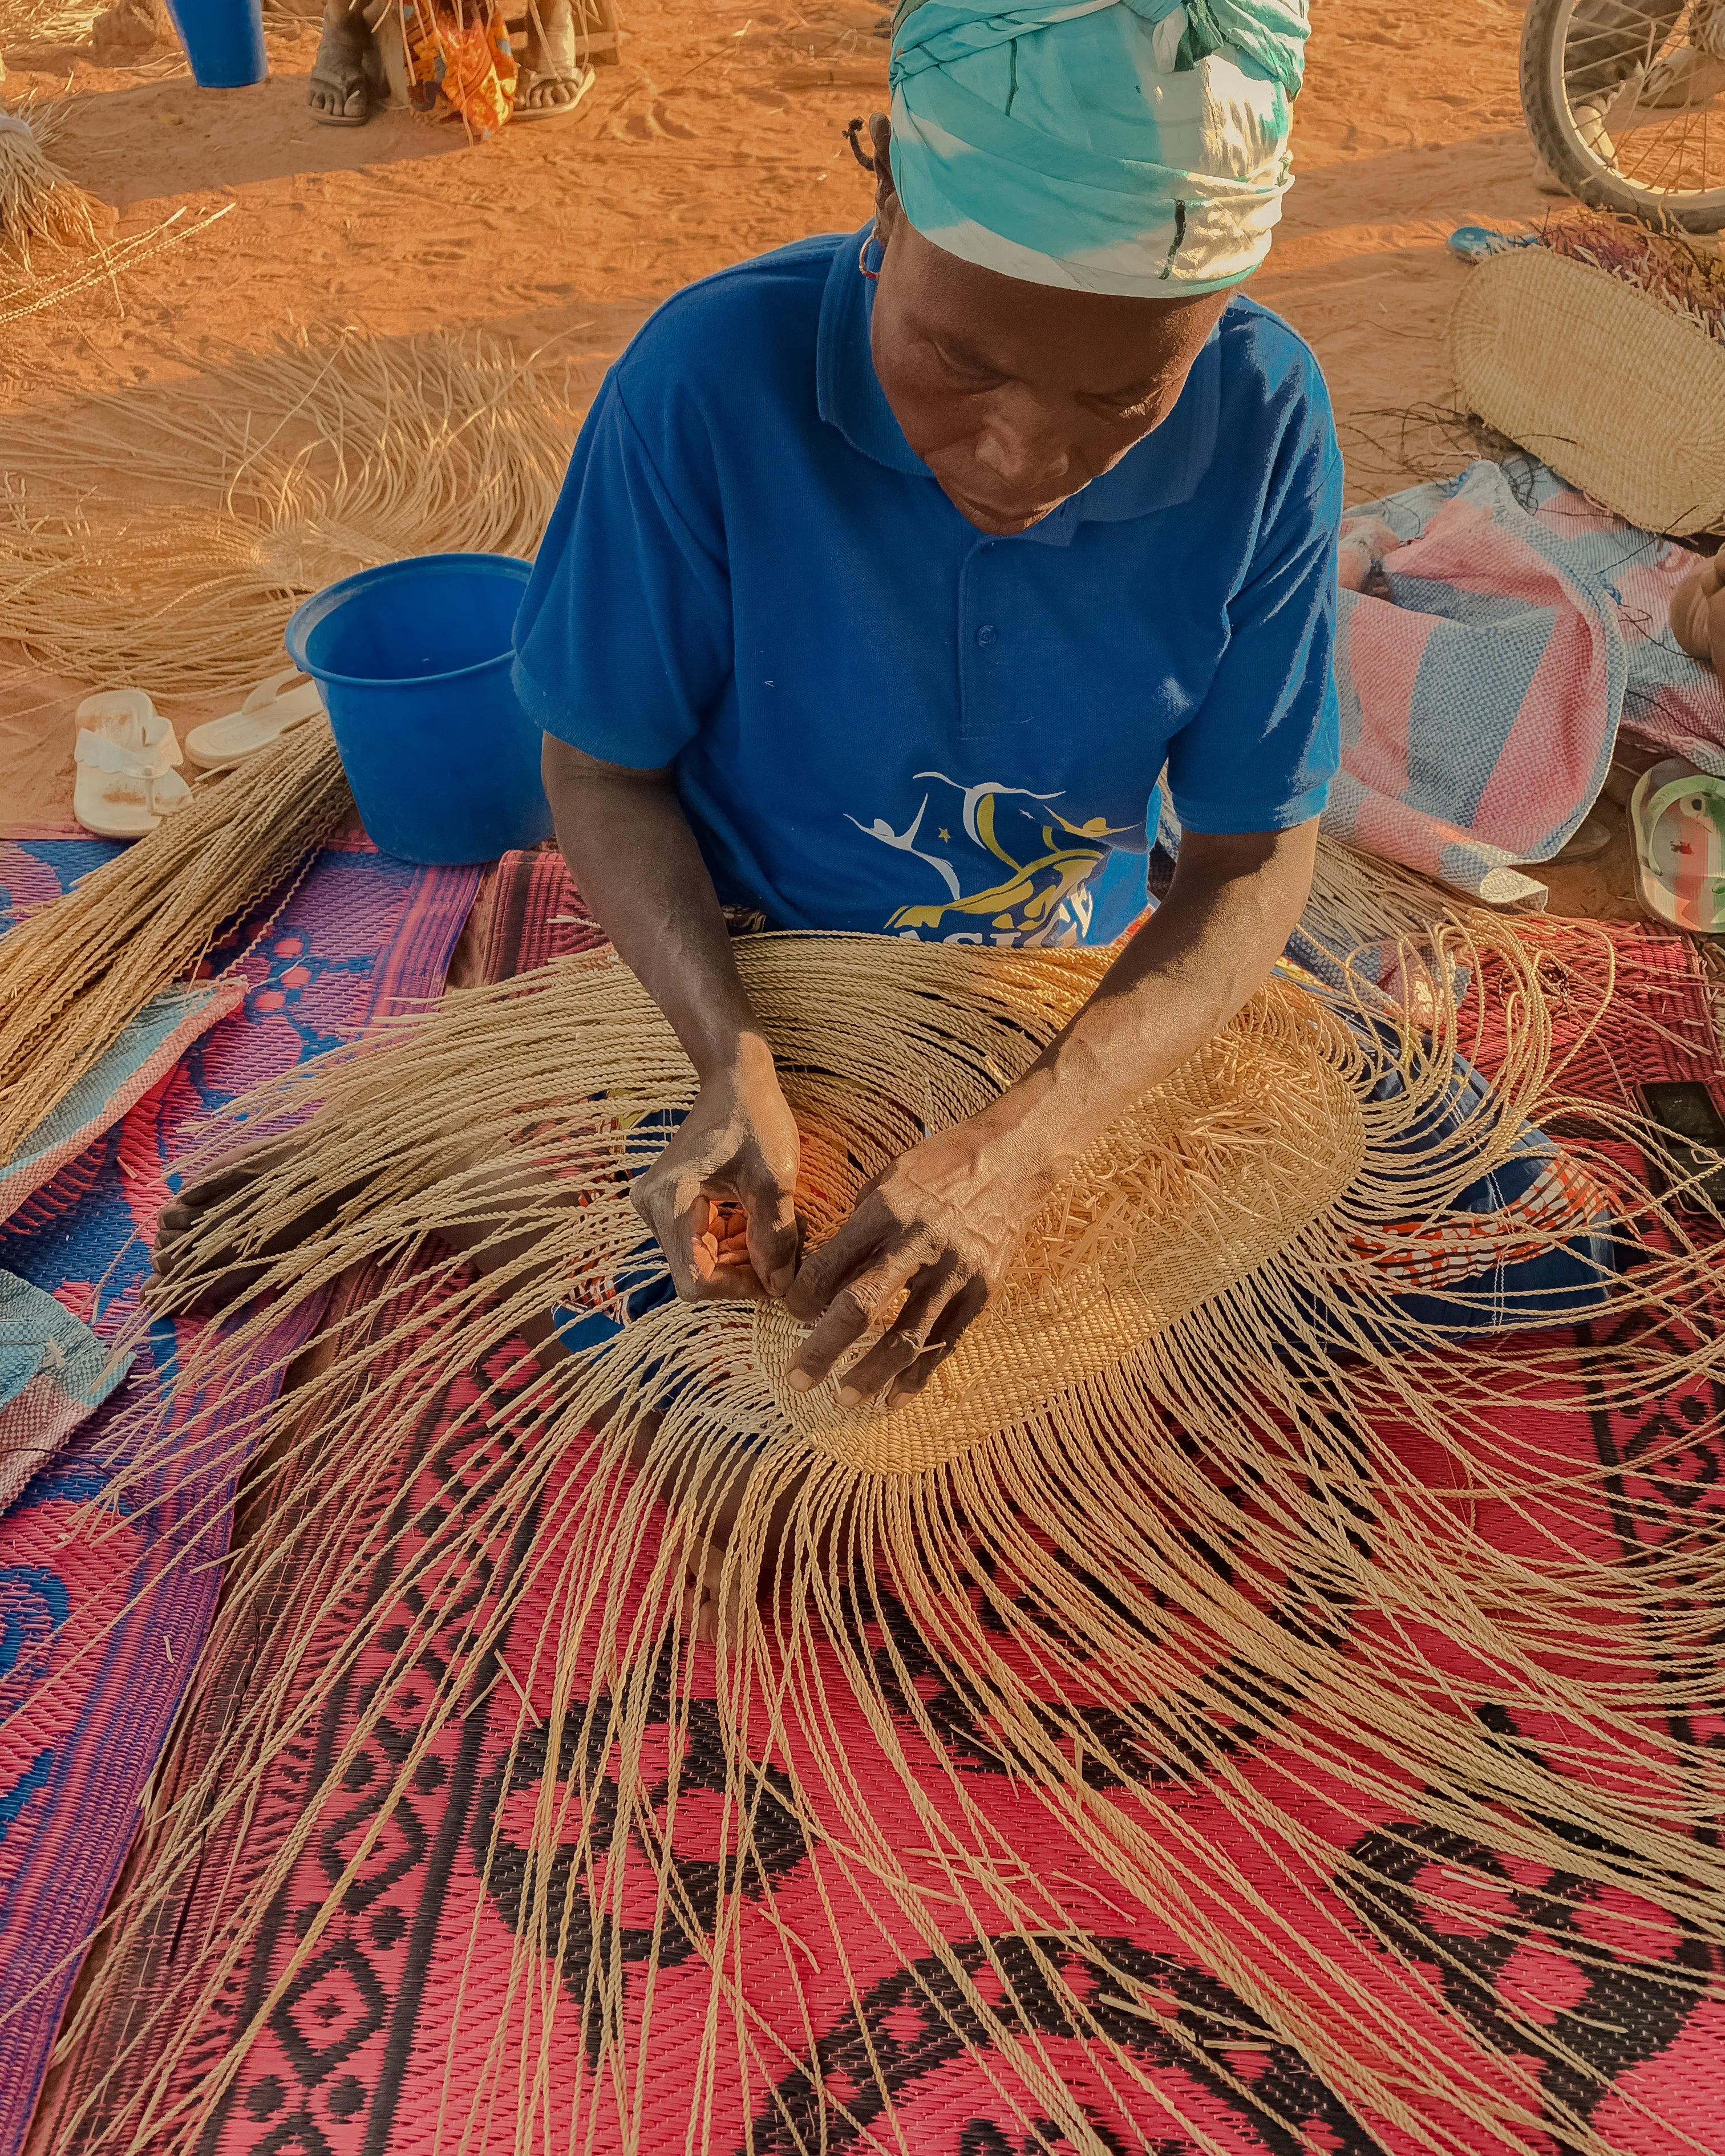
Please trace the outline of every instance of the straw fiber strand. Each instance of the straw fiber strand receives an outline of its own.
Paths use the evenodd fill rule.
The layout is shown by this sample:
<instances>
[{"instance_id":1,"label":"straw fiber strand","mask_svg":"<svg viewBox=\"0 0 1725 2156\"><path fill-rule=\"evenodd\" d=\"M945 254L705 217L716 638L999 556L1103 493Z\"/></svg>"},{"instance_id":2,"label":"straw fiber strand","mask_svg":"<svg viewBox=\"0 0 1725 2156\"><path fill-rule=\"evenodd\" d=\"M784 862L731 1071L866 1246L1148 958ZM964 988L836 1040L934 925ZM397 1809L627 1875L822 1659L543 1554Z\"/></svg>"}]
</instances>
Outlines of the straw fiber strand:
<instances>
[{"instance_id":1,"label":"straw fiber strand","mask_svg":"<svg viewBox=\"0 0 1725 2156\"><path fill-rule=\"evenodd\" d=\"M542 368L483 333L428 333L393 341L328 331L232 360L216 371L0 424L0 616L39 663L68 679L101 685L122 680L164 697L249 688L276 663L285 622L298 601L347 574L411 553L466 550L529 556L536 547L566 468L575 418Z\"/></svg>"},{"instance_id":2,"label":"straw fiber strand","mask_svg":"<svg viewBox=\"0 0 1725 2156\"><path fill-rule=\"evenodd\" d=\"M223 926L239 917L295 872L352 805L328 723L320 718L290 732L227 773L200 782L178 810L0 940L0 1160L8 1159L154 994L196 969Z\"/></svg>"},{"instance_id":3,"label":"straw fiber strand","mask_svg":"<svg viewBox=\"0 0 1725 2156\"><path fill-rule=\"evenodd\" d=\"M1672 1532L1670 1485L1720 1433L1724 1343L1707 1289L1716 1224L1652 1201L1628 1168L1640 1126L1562 1083L1608 1009L1617 946L1581 928L1459 916L1373 954L1358 1009L1274 983L1050 1203L978 1344L973 1389L917 1424L817 1405L801 1427L771 1374L785 1345L777 1313L636 1299L659 1272L627 1194L695 1081L665 1022L608 952L568 957L308 1065L236 1108L270 1165L198 1229L211 1272L254 1255L277 1299L259 1312L181 1336L180 1389L215 1403L256 1371L280 1316L347 1274L315 1367L278 1410L227 1415L208 1441L264 1450L270 1502L229 1574L216 1648L254 1643L255 1682L162 1804L69 2046L116 2013L121 1974L213 1851L227 1849L226 1897L196 1953L158 1972L58 2130L66 2148L152 2151L218 2134L249 2069L344 1943L402 1820L485 1702L501 1746L465 1840L483 1888L467 1935L424 1974L444 2017L422 2129L446 2148L842 2148L899 2138L902 2016L961 2051L1031 2145L1118 2146L1111 2118L1227 2156L1246 2118L1291 2150L1320 2117L1332 2149L1615 2153L1598 2051L1531 1996L1499 1989L1482 2024L1460 1950L1490 1879L1570 1881L1516 1904L1522 1945L1574 1953L1576 1906L1615 1910L1609 1973L1621 1995L1724 2004L1717 1623L1725 1554L1703 1501ZM1101 968L1085 952L983 953L870 938L768 937L736 947L807 1137L801 1197L817 1232L906 1136L968 1112L1030 1063ZM1394 1221L1435 1210L1513 1149L1522 1118L1573 1109L1600 1136L1582 1152L1640 1254L1589 1344L1538 1334L1471 1356L1399 1311L1373 1252ZM357 1702L319 1758L324 1789L366 1792L338 1834L312 1806L240 1847L280 1757L302 1758L336 1693ZM1540 1442L1541 1417L1623 1416L1679 1392L1694 1405L1624 1465ZM1405 1145L1449 1084L1453 1048L1486 1044L1498 1092L1440 1149ZM550 1295L623 1321L608 1345L523 1356ZM717 1573L716 1651L686 1637L687 1582ZM1177 1969L1205 1970L1210 2020L1165 2005ZM1450 1928L1414 1933L1401 1881L1425 1866L1420 1892ZM428 1235L489 1220L477 1270ZM1346 861L1328 865L1332 906L1366 910ZM1068 1365L1043 1312L1097 1343ZM355 1621L387 1564L390 1625ZM316 1208L319 1225L274 1260L265 1247ZM1241 1188L1274 1192L1268 1219L1242 1219ZM884 1953L899 2003L872 2022Z\"/></svg>"},{"instance_id":4,"label":"straw fiber strand","mask_svg":"<svg viewBox=\"0 0 1725 2156\"><path fill-rule=\"evenodd\" d=\"M1506 249L1472 268L1451 318L1448 339L1460 404L1629 521L1655 531L1685 535L1725 529L1725 347L1674 309L1591 264L1532 246Z\"/></svg>"}]
</instances>

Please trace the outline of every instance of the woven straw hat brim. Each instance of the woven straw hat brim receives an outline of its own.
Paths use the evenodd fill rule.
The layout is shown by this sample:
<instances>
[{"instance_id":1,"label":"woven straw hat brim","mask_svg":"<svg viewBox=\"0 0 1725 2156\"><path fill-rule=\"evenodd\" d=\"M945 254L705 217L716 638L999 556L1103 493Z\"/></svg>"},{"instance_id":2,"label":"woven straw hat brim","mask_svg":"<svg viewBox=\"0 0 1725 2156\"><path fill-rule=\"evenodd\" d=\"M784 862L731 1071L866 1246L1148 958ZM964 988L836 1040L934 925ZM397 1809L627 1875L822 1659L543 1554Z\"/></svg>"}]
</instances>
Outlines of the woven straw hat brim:
<instances>
[{"instance_id":1,"label":"woven straw hat brim","mask_svg":"<svg viewBox=\"0 0 1725 2156\"><path fill-rule=\"evenodd\" d=\"M1725 530L1725 346L1670 308L1600 270L1537 247L1508 249L1475 266L1450 320L1449 344L1459 403L1609 509L1645 529L1679 535Z\"/></svg>"}]
</instances>

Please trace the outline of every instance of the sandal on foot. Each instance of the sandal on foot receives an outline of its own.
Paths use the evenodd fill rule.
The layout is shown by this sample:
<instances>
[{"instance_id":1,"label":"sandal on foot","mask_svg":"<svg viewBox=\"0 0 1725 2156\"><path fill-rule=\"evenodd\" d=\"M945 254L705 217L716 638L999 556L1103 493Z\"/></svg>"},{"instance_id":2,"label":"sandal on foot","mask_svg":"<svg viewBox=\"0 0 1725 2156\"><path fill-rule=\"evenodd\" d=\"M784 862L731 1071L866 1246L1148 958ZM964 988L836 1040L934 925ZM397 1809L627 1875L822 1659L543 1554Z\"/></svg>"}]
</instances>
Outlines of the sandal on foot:
<instances>
[{"instance_id":1,"label":"sandal on foot","mask_svg":"<svg viewBox=\"0 0 1725 2156\"><path fill-rule=\"evenodd\" d=\"M182 762L182 752L171 724L157 713L148 696L134 689L93 695L79 706L74 813L81 826L103 838L131 839L146 835L189 798L190 789L173 767Z\"/></svg>"},{"instance_id":2,"label":"sandal on foot","mask_svg":"<svg viewBox=\"0 0 1725 2156\"><path fill-rule=\"evenodd\" d=\"M575 112L597 80L593 68L576 66L572 70L561 67L544 72L523 73L519 81L510 116L513 121L532 121L567 116ZM542 85L559 83L571 86L573 95L563 101L527 105L523 101L528 91Z\"/></svg>"},{"instance_id":3,"label":"sandal on foot","mask_svg":"<svg viewBox=\"0 0 1725 2156\"><path fill-rule=\"evenodd\" d=\"M537 58L545 64L535 68L521 67L510 114L512 120L534 121L568 116L575 111L596 80L595 69L582 62L578 53L572 11L562 15L551 33L540 22L536 7L531 17L538 29ZM530 105L526 101L531 92L544 85L567 85L572 94L564 101Z\"/></svg>"},{"instance_id":4,"label":"sandal on foot","mask_svg":"<svg viewBox=\"0 0 1725 2156\"><path fill-rule=\"evenodd\" d=\"M249 694L238 711L192 729L185 738L185 752L193 764L207 771L228 768L324 710L316 682L291 665L267 678Z\"/></svg>"},{"instance_id":5,"label":"sandal on foot","mask_svg":"<svg viewBox=\"0 0 1725 2156\"><path fill-rule=\"evenodd\" d=\"M1635 101L1641 110L1705 107L1725 85L1725 58L1687 44L1676 48L1654 62L1639 87Z\"/></svg>"},{"instance_id":6,"label":"sandal on foot","mask_svg":"<svg viewBox=\"0 0 1725 2156\"><path fill-rule=\"evenodd\" d=\"M344 87L342 78L321 68L316 57L309 76L308 103L313 120L321 125L351 127L365 125L388 100L388 86L382 59L373 35L362 57L359 89L363 93L364 110L355 115L343 110L331 111L310 104L310 88L318 85L336 94L344 106L354 93L352 86Z\"/></svg>"},{"instance_id":7,"label":"sandal on foot","mask_svg":"<svg viewBox=\"0 0 1725 2156\"><path fill-rule=\"evenodd\" d=\"M1695 934L1717 934L1725 930L1725 779L1708 776L1682 757L1668 757L1652 766L1637 781L1629 804L1629 820L1635 843L1637 896L1644 909L1654 918Z\"/></svg>"}]
</instances>

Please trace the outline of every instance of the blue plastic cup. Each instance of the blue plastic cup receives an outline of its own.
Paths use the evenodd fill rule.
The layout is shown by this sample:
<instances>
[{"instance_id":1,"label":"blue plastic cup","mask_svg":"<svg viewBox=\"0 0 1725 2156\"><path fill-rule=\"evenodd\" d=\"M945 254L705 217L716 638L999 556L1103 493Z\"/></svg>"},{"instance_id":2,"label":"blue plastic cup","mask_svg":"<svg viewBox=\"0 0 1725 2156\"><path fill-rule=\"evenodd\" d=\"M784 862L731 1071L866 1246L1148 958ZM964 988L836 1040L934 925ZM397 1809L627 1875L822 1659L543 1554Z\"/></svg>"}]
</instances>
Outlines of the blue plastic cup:
<instances>
[{"instance_id":1,"label":"blue plastic cup","mask_svg":"<svg viewBox=\"0 0 1725 2156\"><path fill-rule=\"evenodd\" d=\"M236 89L263 81L268 72L263 32L261 0L166 0L198 86Z\"/></svg>"},{"instance_id":2,"label":"blue plastic cup","mask_svg":"<svg viewBox=\"0 0 1725 2156\"><path fill-rule=\"evenodd\" d=\"M542 731L520 707L511 683L513 629L531 565L499 555L451 553L406 558L341 579L301 604L290 620L285 641L290 658L319 685L352 790L368 834L381 850L418 865L456 865L484 862L547 838L552 824L541 778Z\"/></svg>"}]
</instances>

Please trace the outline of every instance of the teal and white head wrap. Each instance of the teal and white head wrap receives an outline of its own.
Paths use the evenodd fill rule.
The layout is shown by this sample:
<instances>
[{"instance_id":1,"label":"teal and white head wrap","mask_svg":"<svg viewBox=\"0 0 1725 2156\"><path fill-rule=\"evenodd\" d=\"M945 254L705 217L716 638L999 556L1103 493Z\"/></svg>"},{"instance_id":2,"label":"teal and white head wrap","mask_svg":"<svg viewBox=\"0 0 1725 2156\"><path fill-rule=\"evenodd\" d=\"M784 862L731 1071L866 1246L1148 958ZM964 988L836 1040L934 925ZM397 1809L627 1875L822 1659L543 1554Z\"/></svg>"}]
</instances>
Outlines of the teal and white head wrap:
<instances>
[{"instance_id":1,"label":"teal and white head wrap","mask_svg":"<svg viewBox=\"0 0 1725 2156\"><path fill-rule=\"evenodd\" d=\"M1173 296L1224 289L1250 275L1265 258L1291 177L1289 104L1301 86L1308 0L903 0L895 28L891 74L894 180L910 223L947 253L1016 278L1044 285L1137 296Z\"/></svg>"}]
</instances>

